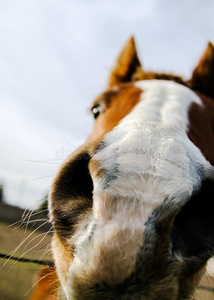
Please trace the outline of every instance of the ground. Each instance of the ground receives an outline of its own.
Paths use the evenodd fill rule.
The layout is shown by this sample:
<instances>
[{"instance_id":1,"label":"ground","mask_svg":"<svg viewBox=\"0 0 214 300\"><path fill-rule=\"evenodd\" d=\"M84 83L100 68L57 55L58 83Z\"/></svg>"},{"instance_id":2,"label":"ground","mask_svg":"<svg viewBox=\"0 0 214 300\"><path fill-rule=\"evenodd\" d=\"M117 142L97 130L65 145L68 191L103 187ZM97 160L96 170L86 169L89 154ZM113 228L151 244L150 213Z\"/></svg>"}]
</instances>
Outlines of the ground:
<instances>
[{"instance_id":1,"label":"ground","mask_svg":"<svg viewBox=\"0 0 214 300\"><path fill-rule=\"evenodd\" d=\"M15 252L14 256L19 256L26 252L25 257L35 259L51 259L51 254L48 250L50 245L51 235L45 236L44 232L38 231L32 234L32 230L26 230L22 228L16 229L16 227L10 227L5 223L0 222L0 252L9 254L25 239L26 239L25 243ZM7 261L7 263L5 259L0 259L0 300L21 300L28 299L31 293L33 284L34 284L37 272L40 267L33 263L21 263L12 261ZM30 237L27 239L28 235ZM28 252L26 251L31 250Z\"/></svg>"}]
</instances>

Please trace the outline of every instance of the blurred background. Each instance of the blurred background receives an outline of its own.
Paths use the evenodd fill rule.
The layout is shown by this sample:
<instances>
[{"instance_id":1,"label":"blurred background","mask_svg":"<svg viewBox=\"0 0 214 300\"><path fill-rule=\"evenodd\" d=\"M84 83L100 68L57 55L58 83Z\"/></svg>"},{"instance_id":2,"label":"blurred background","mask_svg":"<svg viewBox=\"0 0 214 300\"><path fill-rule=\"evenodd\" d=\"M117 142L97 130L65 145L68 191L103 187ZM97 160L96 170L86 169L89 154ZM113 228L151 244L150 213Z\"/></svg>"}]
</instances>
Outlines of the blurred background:
<instances>
[{"instance_id":1,"label":"blurred background","mask_svg":"<svg viewBox=\"0 0 214 300\"><path fill-rule=\"evenodd\" d=\"M171 72L189 78L192 72L209 41L214 42L214 0L181 0L177 1L165 0L107 0L0 0L0 202L25 209L35 209L41 206L48 193L53 176L61 163L76 147L83 143L90 132L93 122L89 109L94 98L107 87L109 73L119 52L130 36L134 34L140 58L144 68L149 70ZM14 247L11 243L7 247L8 234L4 236L0 235L0 248L7 252ZM0 297L0 299L12 299L12 295ZM25 299L23 294L13 299ZM15 240L11 234L10 241ZM21 217L23 211L19 210Z\"/></svg>"},{"instance_id":2,"label":"blurred background","mask_svg":"<svg viewBox=\"0 0 214 300\"><path fill-rule=\"evenodd\" d=\"M130 1L76 0L0 0L0 144L0 183L3 188L4 198L7 203L25 208L35 208L39 206L41 201L48 193L51 181L60 163L79 145L84 142L92 127L92 118L89 112L89 108L95 96L107 87L108 75L119 52L132 33L136 40L139 54L144 68L159 71L173 72L188 78L205 48L209 40L214 41L214 0L182 0L178 1L164 0L134 0Z\"/></svg>"}]
</instances>

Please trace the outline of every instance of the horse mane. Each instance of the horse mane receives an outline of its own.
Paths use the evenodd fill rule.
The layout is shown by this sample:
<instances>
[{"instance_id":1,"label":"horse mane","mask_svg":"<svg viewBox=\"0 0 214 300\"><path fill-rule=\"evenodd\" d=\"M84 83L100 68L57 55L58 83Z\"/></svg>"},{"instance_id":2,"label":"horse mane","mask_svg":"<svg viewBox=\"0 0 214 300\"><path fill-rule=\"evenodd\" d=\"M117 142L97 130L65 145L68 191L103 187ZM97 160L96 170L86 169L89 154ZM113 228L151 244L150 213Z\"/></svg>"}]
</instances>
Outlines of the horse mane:
<instances>
[{"instance_id":1,"label":"horse mane","mask_svg":"<svg viewBox=\"0 0 214 300\"><path fill-rule=\"evenodd\" d=\"M138 80L150 80L154 79L161 80L166 80L173 81L177 83L181 84L188 87L189 86L188 82L183 79L182 76L178 76L171 73L160 73L149 71L150 72L142 71L141 74L139 74Z\"/></svg>"}]
</instances>

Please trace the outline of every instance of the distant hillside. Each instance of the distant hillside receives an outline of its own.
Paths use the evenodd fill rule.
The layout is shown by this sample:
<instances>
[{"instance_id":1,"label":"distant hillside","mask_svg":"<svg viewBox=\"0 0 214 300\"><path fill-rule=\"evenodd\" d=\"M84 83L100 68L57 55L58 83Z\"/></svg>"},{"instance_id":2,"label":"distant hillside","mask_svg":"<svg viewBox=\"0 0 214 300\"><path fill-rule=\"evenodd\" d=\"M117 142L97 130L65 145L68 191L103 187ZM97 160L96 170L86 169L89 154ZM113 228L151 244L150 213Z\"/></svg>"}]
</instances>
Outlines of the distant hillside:
<instances>
[{"instance_id":1,"label":"distant hillside","mask_svg":"<svg viewBox=\"0 0 214 300\"><path fill-rule=\"evenodd\" d=\"M24 219L23 226L24 227L29 223L27 227L32 229L39 228L38 230L42 231L46 231L45 232L49 230L51 226L49 222L48 221L45 225L46 220L48 220L47 215L45 212L39 211L35 211L25 210L18 207L9 205L4 203L0 203L0 220L9 224L13 224L17 222L21 224ZM31 222L34 221L36 222Z\"/></svg>"}]
</instances>

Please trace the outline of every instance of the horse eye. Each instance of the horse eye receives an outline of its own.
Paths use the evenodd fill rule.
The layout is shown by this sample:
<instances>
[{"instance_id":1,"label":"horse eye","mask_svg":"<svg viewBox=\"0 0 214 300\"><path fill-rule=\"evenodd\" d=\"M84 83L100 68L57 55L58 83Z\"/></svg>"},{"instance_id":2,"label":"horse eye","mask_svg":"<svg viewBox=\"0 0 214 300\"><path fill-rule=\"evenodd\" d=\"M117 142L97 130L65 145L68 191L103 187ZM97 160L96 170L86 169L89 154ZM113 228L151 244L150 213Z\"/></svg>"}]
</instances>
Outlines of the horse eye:
<instances>
[{"instance_id":1,"label":"horse eye","mask_svg":"<svg viewBox=\"0 0 214 300\"><path fill-rule=\"evenodd\" d=\"M100 114L101 113L105 110L104 109L103 105L99 104L97 104L93 107L92 108L91 110L92 112L95 120Z\"/></svg>"}]
</instances>

